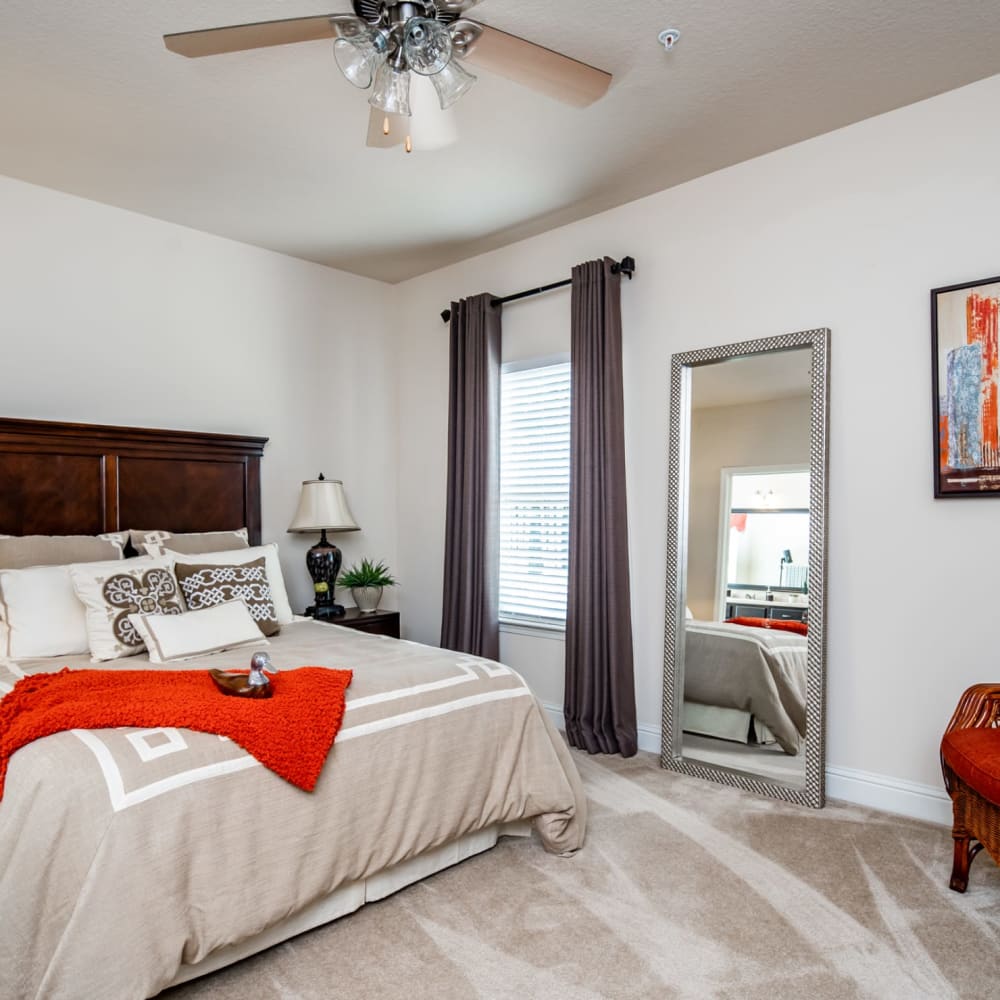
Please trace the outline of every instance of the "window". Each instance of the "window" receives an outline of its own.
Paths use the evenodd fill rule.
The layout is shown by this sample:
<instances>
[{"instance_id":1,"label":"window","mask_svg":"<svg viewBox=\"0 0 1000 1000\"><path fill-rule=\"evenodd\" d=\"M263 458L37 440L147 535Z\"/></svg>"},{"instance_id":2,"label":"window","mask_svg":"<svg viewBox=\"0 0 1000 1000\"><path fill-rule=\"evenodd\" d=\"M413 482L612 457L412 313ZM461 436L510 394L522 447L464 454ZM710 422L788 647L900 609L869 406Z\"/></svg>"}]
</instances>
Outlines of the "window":
<instances>
[{"instance_id":1,"label":"window","mask_svg":"<svg viewBox=\"0 0 1000 1000\"><path fill-rule=\"evenodd\" d=\"M553 361L504 365L501 380L500 475L500 573L499 606L501 622L557 627L565 626L568 567L570 429L570 363L561 358Z\"/></svg>"}]
</instances>

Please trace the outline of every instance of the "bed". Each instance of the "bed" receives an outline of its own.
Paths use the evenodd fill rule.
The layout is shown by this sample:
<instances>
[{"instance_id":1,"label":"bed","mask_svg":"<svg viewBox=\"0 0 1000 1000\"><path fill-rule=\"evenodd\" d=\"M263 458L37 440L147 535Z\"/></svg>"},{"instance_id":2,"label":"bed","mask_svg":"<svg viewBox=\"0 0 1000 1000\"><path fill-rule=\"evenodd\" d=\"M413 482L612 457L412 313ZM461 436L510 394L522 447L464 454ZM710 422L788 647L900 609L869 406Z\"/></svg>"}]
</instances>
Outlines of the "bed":
<instances>
[{"instance_id":1,"label":"bed","mask_svg":"<svg viewBox=\"0 0 1000 1000\"><path fill-rule=\"evenodd\" d=\"M342 726L313 793L304 793L266 769L234 743L218 736L174 728L73 730L30 743L12 756L0 810L0 908L5 924L0 940L0 996L15 998L148 997L346 913L493 845L501 834L525 834L531 824L546 850L571 855L583 842L587 810L578 775L566 747L518 674L499 663L307 620L295 620L269 640L268 653L279 668L314 665L354 670ZM108 532L134 525L196 531L248 526L251 543L260 540L259 467L265 439L0 420L0 534ZM5 658L0 664L0 695L25 676L65 666L91 667L89 655L52 658ZM103 664L107 669L246 667L248 651L240 648L187 663L150 664L143 654ZM147 510L143 485L156 482L156 494Z\"/></svg>"},{"instance_id":2,"label":"bed","mask_svg":"<svg viewBox=\"0 0 1000 1000\"><path fill-rule=\"evenodd\" d=\"M806 665L807 637L788 632L729 623L690 620L685 623L684 684L684 727L686 731L746 742L749 734L759 742L776 741L788 755L799 754L806 732Z\"/></svg>"}]
</instances>

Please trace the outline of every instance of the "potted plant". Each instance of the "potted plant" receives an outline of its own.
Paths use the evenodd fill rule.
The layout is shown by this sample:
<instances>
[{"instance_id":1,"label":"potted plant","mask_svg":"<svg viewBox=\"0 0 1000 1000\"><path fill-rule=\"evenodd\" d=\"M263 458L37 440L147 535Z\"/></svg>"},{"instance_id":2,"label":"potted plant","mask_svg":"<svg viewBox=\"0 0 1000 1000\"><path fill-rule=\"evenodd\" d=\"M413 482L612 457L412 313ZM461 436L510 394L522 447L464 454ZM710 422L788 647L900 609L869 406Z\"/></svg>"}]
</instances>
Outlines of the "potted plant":
<instances>
[{"instance_id":1,"label":"potted plant","mask_svg":"<svg viewBox=\"0 0 1000 1000\"><path fill-rule=\"evenodd\" d=\"M375 562L365 558L340 574L337 582L339 586L349 588L360 612L369 613L377 611L384 587L397 585L383 561Z\"/></svg>"}]
</instances>

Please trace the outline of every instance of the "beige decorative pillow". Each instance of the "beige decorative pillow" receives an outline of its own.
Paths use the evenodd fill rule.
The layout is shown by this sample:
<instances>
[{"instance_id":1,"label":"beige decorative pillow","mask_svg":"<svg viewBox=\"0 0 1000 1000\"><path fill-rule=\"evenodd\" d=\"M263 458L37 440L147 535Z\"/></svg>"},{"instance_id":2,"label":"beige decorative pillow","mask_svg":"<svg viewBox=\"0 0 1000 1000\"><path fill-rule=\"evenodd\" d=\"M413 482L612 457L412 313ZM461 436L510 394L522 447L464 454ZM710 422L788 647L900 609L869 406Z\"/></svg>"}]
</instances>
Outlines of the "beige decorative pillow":
<instances>
[{"instance_id":1,"label":"beige decorative pillow","mask_svg":"<svg viewBox=\"0 0 1000 1000\"><path fill-rule=\"evenodd\" d=\"M154 663L189 659L240 646L268 644L244 603L238 600L215 605L211 607L175 615L163 614L129 614L130 623L148 648L150 661Z\"/></svg>"},{"instance_id":2,"label":"beige decorative pillow","mask_svg":"<svg viewBox=\"0 0 1000 1000\"><path fill-rule=\"evenodd\" d=\"M151 555L160 555L172 552L191 554L247 549L249 545L248 536L248 529L244 528L232 531L226 531L176 534L168 531L130 531L133 545L137 552L146 552ZM138 542L137 536L142 536Z\"/></svg>"},{"instance_id":3,"label":"beige decorative pillow","mask_svg":"<svg viewBox=\"0 0 1000 1000\"><path fill-rule=\"evenodd\" d=\"M143 650L144 643L128 616L135 613L179 615L185 609L169 560L146 557L125 561L118 566L93 568L85 565L70 566L70 576L77 596L85 607L88 643L92 659L99 662L137 654Z\"/></svg>"},{"instance_id":4,"label":"beige decorative pillow","mask_svg":"<svg viewBox=\"0 0 1000 1000\"><path fill-rule=\"evenodd\" d=\"M82 535L40 535L0 537L0 569L16 569L37 566L67 565L75 563L119 560L123 558L125 533L110 533L96 536Z\"/></svg>"},{"instance_id":5,"label":"beige decorative pillow","mask_svg":"<svg viewBox=\"0 0 1000 1000\"><path fill-rule=\"evenodd\" d=\"M243 601L264 636L276 635L280 629L267 577L265 556L240 565L206 565L180 563L175 565L175 574L189 610L194 611L235 600Z\"/></svg>"},{"instance_id":6,"label":"beige decorative pillow","mask_svg":"<svg viewBox=\"0 0 1000 1000\"><path fill-rule=\"evenodd\" d=\"M174 558L174 567L185 565L243 565L264 556L268 582L278 621L280 625L290 624L294 618L285 587L276 542L261 546L253 547L240 551L226 551L193 555L177 554Z\"/></svg>"}]
</instances>

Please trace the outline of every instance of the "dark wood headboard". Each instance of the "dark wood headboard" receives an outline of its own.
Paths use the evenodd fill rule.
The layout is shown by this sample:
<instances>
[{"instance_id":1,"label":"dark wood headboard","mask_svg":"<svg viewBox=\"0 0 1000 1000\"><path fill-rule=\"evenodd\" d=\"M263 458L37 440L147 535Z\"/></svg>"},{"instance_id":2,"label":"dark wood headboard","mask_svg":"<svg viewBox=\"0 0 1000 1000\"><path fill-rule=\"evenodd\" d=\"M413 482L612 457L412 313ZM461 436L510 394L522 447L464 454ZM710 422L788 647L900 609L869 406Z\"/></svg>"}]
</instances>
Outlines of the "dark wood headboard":
<instances>
[{"instance_id":1,"label":"dark wood headboard","mask_svg":"<svg viewBox=\"0 0 1000 1000\"><path fill-rule=\"evenodd\" d=\"M251 544L261 543L260 461L267 438L204 433L0 418L0 534L93 534L130 528L179 532L225 530L247 526Z\"/></svg>"}]
</instances>

